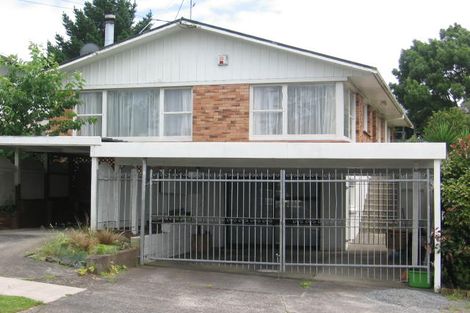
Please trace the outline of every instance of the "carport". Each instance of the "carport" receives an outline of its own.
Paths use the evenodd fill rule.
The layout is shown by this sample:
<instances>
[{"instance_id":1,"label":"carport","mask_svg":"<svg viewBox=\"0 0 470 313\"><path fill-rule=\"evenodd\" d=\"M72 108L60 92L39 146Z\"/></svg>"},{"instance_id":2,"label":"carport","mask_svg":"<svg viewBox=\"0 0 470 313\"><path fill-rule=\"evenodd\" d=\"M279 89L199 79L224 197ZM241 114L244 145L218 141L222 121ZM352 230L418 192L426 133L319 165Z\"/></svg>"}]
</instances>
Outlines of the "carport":
<instances>
[{"instance_id":1,"label":"carport","mask_svg":"<svg viewBox=\"0 0 470 313\"><path fill-rule=\"evenodd\" d=\"M102 143L91 148L92 174L91 227L127 230L141 237L141 262L165 261L199 264L253 271L289 272L379 280L400 280L407 269L414 269L426 272L430 280L434 270L434 286L440 289L440 253L432 246L437 244L431 236L434 230L440 228L440 161L445 158L445 146L441 144L395 144L275 143L262 142L240 143Z\"/></svg>"},{"instance_id":2,"label":"carport","mask_svg":"<svg viewBox=\"0 0 470 313\"><path fill-rule=\"evenodd\" d=\"M14 171L12 177L2 183L4 188L10 190L11 195L5 196L9 202L13 202L16 208L16 227L60 226L75 225L79 223L88 224L90 208L90 171L91 162L89 157L90 147L101 144L101 137L41 136L34 137L16 136L0 136L0 149L14 153L13 161L4 158L2 162L12 164Z\"/></svg>"}]
</instances>

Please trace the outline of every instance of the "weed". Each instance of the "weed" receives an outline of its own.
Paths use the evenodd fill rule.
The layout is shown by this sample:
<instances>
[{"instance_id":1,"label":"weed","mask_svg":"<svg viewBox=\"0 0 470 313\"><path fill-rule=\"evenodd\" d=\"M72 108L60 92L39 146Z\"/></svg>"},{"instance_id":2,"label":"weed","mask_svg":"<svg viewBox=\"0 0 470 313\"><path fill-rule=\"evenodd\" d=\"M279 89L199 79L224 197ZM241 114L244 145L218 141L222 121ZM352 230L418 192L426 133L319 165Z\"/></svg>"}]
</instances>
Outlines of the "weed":
<instances>
[{"instance_id":1,"label":"weed","mask_svg":"<svg viewBox=\"0 0 470 313\"><path fill-rule=\"evenodd\" d=\"M90 230L86 230L81 229L77 230L68 230L67 235L70 239L70 244L82 250L87 252L91 252L95 246L99 243L99 241L94 234L94 232Z\"/></svg>"},{"instance_id":2,"label":"weed","mask_svg":"<svg viewBox=\"0 0 470 313\"><path fill-rule=\"evenodd\" d=\"M91 266L82 267L76 270L76 271L79 276L83 276L87 274L91 274L96 272L96 267L93 265L89 265Z\"/></svg>"},{"instance_id":3,"label":"weed","mask_svg":"<svg viewBox=\"0 0 470 313\"><path fill-rule=\"evenodd\" d=\"M127 267L124 265L117 265L112 263L110 266L108 271L106 272L102 272L100 275L108 281L110 282L114 282L119 274L122 272L127 270Z\"/></svg>"},{"instance_id":4,"label":"weed","mask_svg":"<svg viewBox=\"0 0 470 313\"><path fill-rule=\"evenodd\" d=\"M96 237L100 244L113 245L119 244L124 241L126 241L126 239L123 235L122 233L117 233L111 230L105 229L107 230L100 230L96 232Z\"/></svg>"},{"instance_id":5,"label":"weed","mask_svg":"<svg viewBox=\"0 0 470 313\"><path fill-rule=\"evenodd\" d=\"M103 244L101 243L97 245L96 246L93 251L93 254L101 255L106 254L115 254L119 251L119 247L115 245Z\"/></svg>"},{"instance_id":6,"label":"weed","mask_svg":"<svg viewBox=\"0 0 470 313\"><path fill-rule=\"evenodd\" d=\"M303 280L299 282L299 286L304 289L307 289L311 287L312 285L312 281L308 280Z\"/></svg>"}]
</instances>

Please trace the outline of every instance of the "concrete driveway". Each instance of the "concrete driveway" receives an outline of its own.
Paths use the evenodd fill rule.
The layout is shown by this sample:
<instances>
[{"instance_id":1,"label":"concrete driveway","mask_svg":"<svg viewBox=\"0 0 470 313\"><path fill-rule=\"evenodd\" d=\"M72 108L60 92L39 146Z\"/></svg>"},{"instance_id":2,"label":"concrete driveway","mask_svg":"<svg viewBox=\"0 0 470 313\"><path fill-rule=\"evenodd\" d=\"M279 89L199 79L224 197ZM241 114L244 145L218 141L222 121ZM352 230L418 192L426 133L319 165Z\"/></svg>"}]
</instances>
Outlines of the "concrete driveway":
<instances>
[{"instance_id":1,"label":"concrete driveway","mask_svg":"<svg viewBox=\"0 0 470 313\"><path fill-rule=\"evenodd\" d=\"M32 312L203 312L351 312L398 312L438 312L448 309L450 304L445 298L431 292L406 289L380 289L362 284L353 284L313 281L309 288L302 288L298 279L279 279L271 277L241 274L209 272L176 268L146 266L130 270L121 276L117 282L89 289L79 294L61 299L46 306L33 309Z\"/></svg>"},{"instance_id":2,"label":"concrete driveway","mask_svg":"<svg viewBox=\"0 0 470 313\"><path fill-rule=\"evenodd\" d=\"M301 287L301 279L286 279L249 274L220 273L171 267L146 266L130 270L120 275L116 282L110 283L100 277L92 276L80 277L71 269L57 264L35 261L24 256L26 252L35 249L45 240L51 237L54 233L38 230L15 230L11 231L0 231L0 276L14 277L71 286L88 288L87 290L75 295L69 296L43 306L33 308L28 312L108 312L112 313L127 312L309 312L379 312L383 313L390 312L470 312L470 305L466 302L450 302L445 298L428 291L423 291L404 288L385 288L363 283L354 283L314 281L306 288Z\"/></svg>"}]
</instances>

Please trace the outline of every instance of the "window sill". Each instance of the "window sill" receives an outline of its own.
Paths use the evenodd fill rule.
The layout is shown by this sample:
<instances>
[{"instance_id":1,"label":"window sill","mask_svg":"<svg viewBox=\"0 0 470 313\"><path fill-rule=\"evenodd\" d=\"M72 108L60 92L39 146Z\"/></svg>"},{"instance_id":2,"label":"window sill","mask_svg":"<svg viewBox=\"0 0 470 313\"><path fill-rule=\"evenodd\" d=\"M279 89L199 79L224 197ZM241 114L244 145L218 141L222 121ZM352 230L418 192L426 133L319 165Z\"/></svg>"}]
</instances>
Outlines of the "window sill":
<instances>
[{"instance_id":1,"label":"window sill","mask_svg":"<svg viewBox=\"0 0 470 313\"><path fill-rule=\"evenodd\" d=\"M106 137L101 136L101 138L106 138L112 140L120 141L125 142L167 142L171 141L180 142L185 142L192 141L192 136L179 136L157 137L144 137L146 136L138 137L116 137L104 136Z\"/></svg>"},{"instance_id":2,"label":"window sill","mask_svg":"<svg viewBox=\"0 0 470 313\"><path fill-rule=\"evenodd\" d=\"M311 141L332 142L353 142L350 138L344 136L330 135L250 135L249 140L252 141Z\"/></svg>"}]
</instances>

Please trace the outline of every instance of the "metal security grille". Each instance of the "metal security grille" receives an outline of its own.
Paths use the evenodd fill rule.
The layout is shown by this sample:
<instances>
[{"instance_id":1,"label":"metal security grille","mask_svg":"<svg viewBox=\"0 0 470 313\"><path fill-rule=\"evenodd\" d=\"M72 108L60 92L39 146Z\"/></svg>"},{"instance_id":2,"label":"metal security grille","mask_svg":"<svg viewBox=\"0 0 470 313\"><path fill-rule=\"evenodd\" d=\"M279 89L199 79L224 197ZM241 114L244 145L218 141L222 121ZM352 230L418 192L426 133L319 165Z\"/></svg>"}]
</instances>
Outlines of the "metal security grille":
<instances>
[{"instance_id":1,"label":"metal security grille","mask_svg":"<svg viewBox=\"0 0 470 313\"><path fill-rule=\"evenodd\" d=\"M148 261L163 261L188 262L233 267L245 270L291 272L322 276L346 276L357 279L400 280L408 268L430 272L431 265L432 175L428 169L257 169L200 169L178 168L174 169L150 169L147 174L145 212L140 211L140 206L136 203L128 216L134 216L132 224L133 233L140 229L144 233L143 257ZM142 228L137 217L142 213L144 223ZM125 215L126 208L118 207L121 216ZM134 194L141 191L136 184Z\"/></svg>"}]
</instances>

